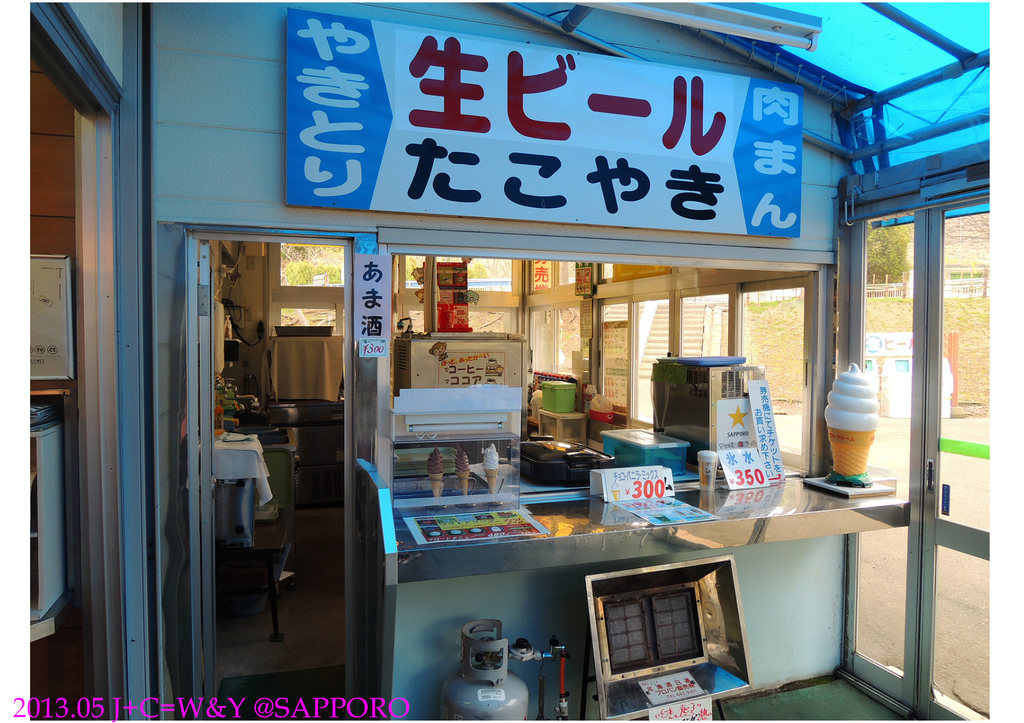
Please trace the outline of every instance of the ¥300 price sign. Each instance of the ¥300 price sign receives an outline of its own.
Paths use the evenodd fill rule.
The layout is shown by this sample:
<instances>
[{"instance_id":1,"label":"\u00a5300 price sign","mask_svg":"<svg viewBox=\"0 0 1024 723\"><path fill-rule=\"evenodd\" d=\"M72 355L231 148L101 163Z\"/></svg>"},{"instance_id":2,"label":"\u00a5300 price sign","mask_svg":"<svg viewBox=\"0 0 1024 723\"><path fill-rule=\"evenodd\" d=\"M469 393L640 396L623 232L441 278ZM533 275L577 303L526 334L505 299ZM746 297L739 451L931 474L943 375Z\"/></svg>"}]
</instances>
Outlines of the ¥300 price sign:
<instances>
[{"instance_id":1,"label":"\u00a5300 price sign","mask_svg":"<svg viewBox=\"0 0 1024 723\"><path fill-rule=\"evenodd\" d=\"M755 447L746 448L719 450L719 456L729 488L733 490L741 490L767 487L770 483L762 460L758 451Z\"/></svg>"},{"instance_id":2,"label":"\u00a5300 price sign","mask_svg":"<svg viewBox=\"0 0 1024 723\"><path fill-rule=\"evenodd\" d=\"M663 466L649 466L645 467L613 468L593 471L593 473L600 473L603 478L603 495L606 502L619 502L661 499L665 497L674 497L675 493L671 469Z\"/></svg>"},{"instance_id":3,"label":"\u00a5300 price sign","mask_svg":"<svg viewBox=\"0 0 1024 723\"><path fill-rule=\"evenodd\" d=\"M385 338L359 338L359 357L384 357L388 356L388 340Z\"/></svg>"}]
</instances>

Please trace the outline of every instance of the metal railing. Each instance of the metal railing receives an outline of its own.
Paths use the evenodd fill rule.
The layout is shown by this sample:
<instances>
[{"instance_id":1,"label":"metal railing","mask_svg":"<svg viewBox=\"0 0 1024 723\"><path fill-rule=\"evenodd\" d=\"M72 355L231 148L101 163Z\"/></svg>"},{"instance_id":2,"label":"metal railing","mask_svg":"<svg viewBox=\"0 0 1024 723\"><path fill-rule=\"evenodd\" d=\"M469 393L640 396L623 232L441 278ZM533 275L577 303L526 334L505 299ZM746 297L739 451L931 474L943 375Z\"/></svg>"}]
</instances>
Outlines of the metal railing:
<instances>
[{"instance_id":1,"label":"metal railing","mask_svg":"<svg viewBox=\"0 0 1024 723\"><path fill-rule=\"evenodd\" d=\"M945 279L943 293L945 298L988 298L991 293L991 279L987 276L979 278L959 279ZM866 298L870 299L885 298L914 298L914 283L912 277L902 281L866 285Z\"/></svg>"}]
</instances>

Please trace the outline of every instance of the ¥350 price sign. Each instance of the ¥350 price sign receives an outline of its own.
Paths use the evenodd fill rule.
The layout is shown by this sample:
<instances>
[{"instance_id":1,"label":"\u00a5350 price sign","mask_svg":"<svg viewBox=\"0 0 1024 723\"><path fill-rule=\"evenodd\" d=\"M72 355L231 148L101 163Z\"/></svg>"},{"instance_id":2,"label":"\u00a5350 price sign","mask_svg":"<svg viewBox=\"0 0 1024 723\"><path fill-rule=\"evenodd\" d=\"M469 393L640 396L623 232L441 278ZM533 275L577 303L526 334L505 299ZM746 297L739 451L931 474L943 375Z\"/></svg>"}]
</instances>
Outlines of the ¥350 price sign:
<instances>
[{"instance_id":1,"label":"\u00a5350 price sign","mask_svg":"<svg viewBox=\"0 0 1024 723\"><path fill-rule=\"evenodd\" d=\"M766 487L770 485L763 462L756 447L719 450L719 458L722 465L729 488L733 490L742 490Z\"/></svg>"},{"instance_id":2,"label":"\u00a5350 price sign","mask_svg":"<svg viewBox=\"0 0 1024 723\"><path fill-rule=\"evenodd\" d=\"M613 468L591 471L600 474L603 478L603 495L606 502L618 502L661 499L665 497L674 497L675 493L671 469L663 466L650 466L646 467Z\"/></svg>"}]
</instances>

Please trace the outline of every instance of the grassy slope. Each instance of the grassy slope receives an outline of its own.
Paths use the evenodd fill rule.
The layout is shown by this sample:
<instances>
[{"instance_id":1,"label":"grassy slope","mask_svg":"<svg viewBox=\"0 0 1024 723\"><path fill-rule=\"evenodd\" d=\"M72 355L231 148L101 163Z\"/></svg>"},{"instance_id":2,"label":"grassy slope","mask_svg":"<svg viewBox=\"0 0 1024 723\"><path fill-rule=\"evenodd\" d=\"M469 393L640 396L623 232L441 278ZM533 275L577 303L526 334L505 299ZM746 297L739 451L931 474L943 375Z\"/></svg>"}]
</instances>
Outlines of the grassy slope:
<instances>
[{"instance_id":1,"label":"grassy slope","mask_svg":"<svg viewBox=\"0 0 1024 723\"><path fill-rule=\"evenodd\" d=\"M801 359L793 351L799 341L803 310L802 300L753 304L749 307L745 322L746 352L749 362L765 365L776 400L799 400L802 383ZM990 299L946 300L945 332L959 331L959 404L967 414L987 416L989 404L990 316ZM867 302L867 330L874 333L910 331L912 327L912 299L872 299Z\"/></svg>"}]
</instances>

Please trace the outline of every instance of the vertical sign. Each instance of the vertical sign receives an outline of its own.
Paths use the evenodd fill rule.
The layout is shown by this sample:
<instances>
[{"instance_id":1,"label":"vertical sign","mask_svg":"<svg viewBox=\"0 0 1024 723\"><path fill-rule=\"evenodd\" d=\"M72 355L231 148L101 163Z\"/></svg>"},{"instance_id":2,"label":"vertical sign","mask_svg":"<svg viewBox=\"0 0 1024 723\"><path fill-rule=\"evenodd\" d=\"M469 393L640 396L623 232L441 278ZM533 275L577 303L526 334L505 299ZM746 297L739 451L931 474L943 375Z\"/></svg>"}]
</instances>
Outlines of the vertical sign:
<instances>
[{"instance_id":1,"label":"vertical sign","mask_svg":"<svg viewBox=\"0 0 1024 723\"><path fill-rule=\"evenodd\" d=\"M594 269L594 264L590 263L577 263L575 270L575 295L586 298L592 297L594 289L593 273Z\"/></svg>"},{"instance_id":2,"label":"vertical sign","mask_svg":"<svg viewBox=\"0 0 1024 723\"><path fill-rule=\"evenodd\" d=\"M767 486L769 482L757 445L752 419L751 404L748 398L719 400L716 405L716 447L729 489L749 489Z\"/></svg>"},{"instance_id":3,"label":"vertical sign","mask_svg":"<svg viewBox=\"0 0 1024 723\"><path fill-rule=\"evenodd\" d=\"M354 325L360 357L387 357L391 332L391 304L392 292L390 255L376 253L377 249L376 242L357 239L354 261Z\"/></svg>"},{"instance_id":4,"label":"vertical sign","mask_svg":"<svg viewBox=\"0 0 1024 723\"><path fill-rule=\"evenodd\" d=\"M71 260L65 256L32 255L30 265L30 348L31 379L74 379L73 312L71 298Z\"/></svg>"},{"instance_id":5,"label":"vertical sign","mask_svg":"<svg viewBox=\"0 0 1024 723\"><path fill-rule=\"evenodd\" d=\"M470 332L467 292L468 282L467 264L464 260L459 262L437 262L437 285L438 289L437 306L437 314L438 332Z\"/></svg>"},{"instance_id":6,"label":"vertical sign","mask_svg":"<svg viewBox=\"0 0 1024 723\"><path fill-rule=\"evenodd\" d=\"M785 477L777 429L774 417L768 382L764 380L749 380L748 385L748 390L757 442L769 483L774 484L783 482Z\"/></svg>"},{"instance_id":7,"label":"vertical sign","mask_svg":"<svg viewBox=\"0 0 1024 723\"><path fill-rule=\"evenodd\" d=\"M287 124L286 146L287 202L294 205L369 209L393 118L372 23L366 19L332 17L288 9L287 34Z\"/></svg>"},{"instance_id":8,"label":"vertical sign","mask_svg":"<svg viewBox=\"0 0 1024 723\"><path fill-rule=\"evenodd\" d=\"M551 269L551 262L544 260L533 261L533 291L547 290L552 288Z\"/></svg>"},{"instance_id":9,"label":"vertical sign","mask_svg":"<svg viewBox=\"0 0 1024 723\"><path fill-rule=\"evenodd\" d=\"M602 393L610 400L617 411L626 411L628 407L628 389L630 377L630 370L628 361L629 341L628 321L608 321L603 323L604 373Z\"/></svg>"}]
</instances>

